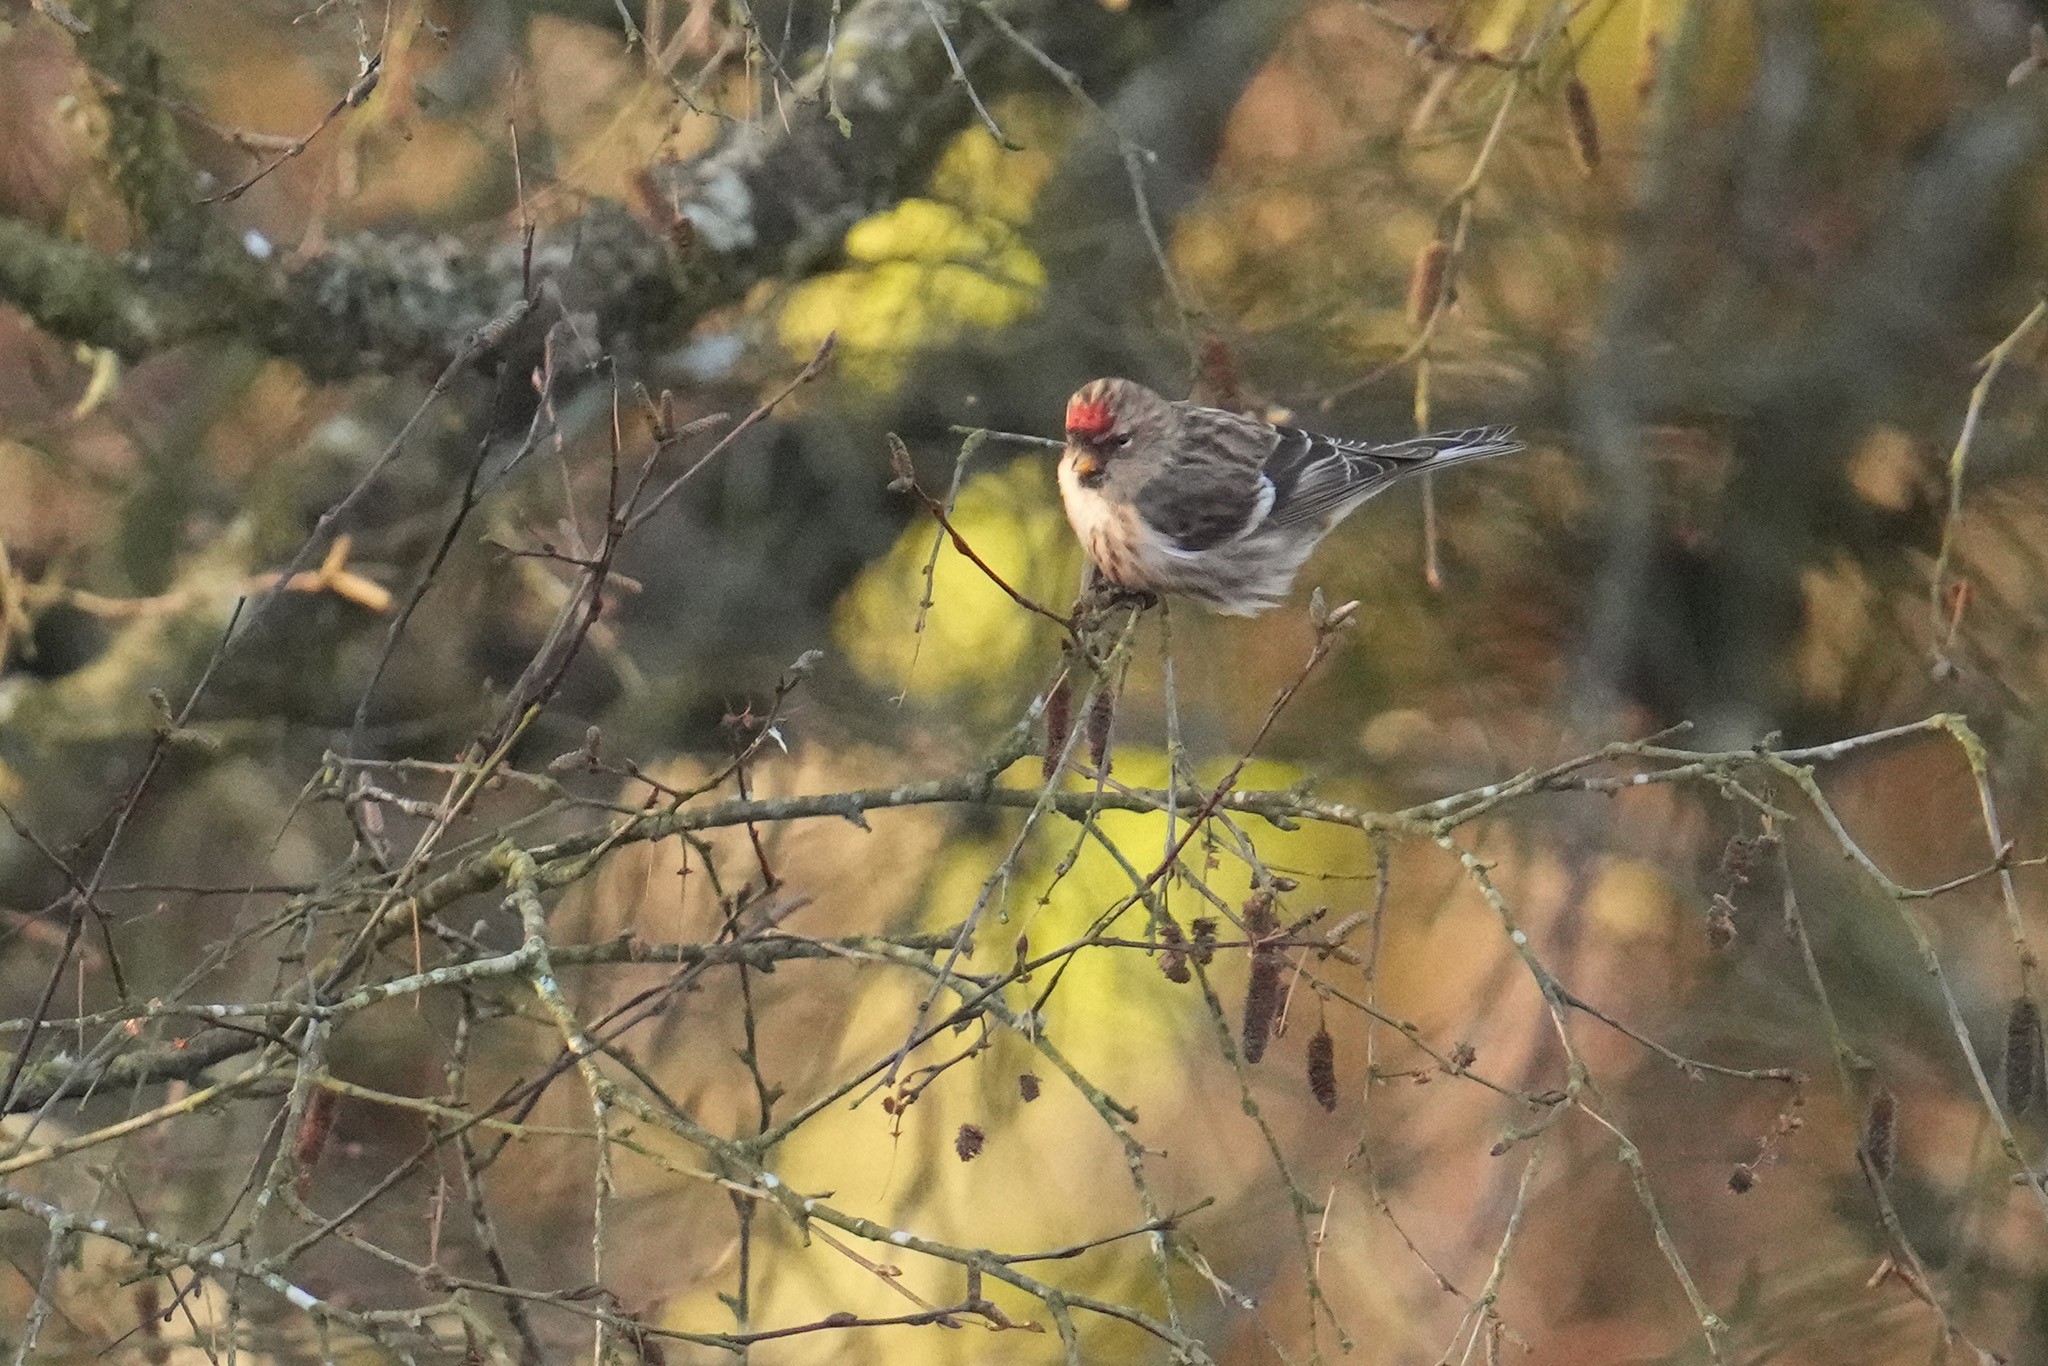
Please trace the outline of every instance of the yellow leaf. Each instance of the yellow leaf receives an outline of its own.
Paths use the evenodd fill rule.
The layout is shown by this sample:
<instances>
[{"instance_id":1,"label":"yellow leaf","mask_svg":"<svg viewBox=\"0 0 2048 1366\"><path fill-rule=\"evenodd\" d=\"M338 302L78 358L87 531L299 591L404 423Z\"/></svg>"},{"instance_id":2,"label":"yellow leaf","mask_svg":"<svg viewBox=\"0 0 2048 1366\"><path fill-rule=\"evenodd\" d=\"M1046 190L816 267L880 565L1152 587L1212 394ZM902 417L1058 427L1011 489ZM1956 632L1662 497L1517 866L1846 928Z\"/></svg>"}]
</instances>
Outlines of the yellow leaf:
<instances>
[{"instance_id":1,"label":"yellow leaf","mask_svg":"<svg viewBox=\"0 0 2048 1366\"><path fill-rule=\"evenodd\" d=\"M87 386L71 413L74 419L83 418L94 411L114 393L120 376L120 364L118 356L110 349L80 345L77 349L77 356L81 363L89 363L91 371Z\"/></svg>"},{"instance_id":2,"label":"yellow leaf","mask_svg":"<svg viewBox=\"0 0 2048 1366\"><path fill-rule=\"evenodd\" d=\"M957 137L941 157L931 181L932 196L910 198L852 225L844 240L845 255L856 265L809 280L787 294L778 323L778 336L792 355L809 356L828 333L838 333L842 369L881 388L894 384L907 357L917 349L946 341L967 328L1001 329L1034 312L1045 285L1044 267L1013 226L1023 221L1056 162L1047 151L1009 152L978 126ZM1066 120L1039 101L1002 102L995 113L1010 134L1043 149L1063 134Z\"/></svg>"}]
</instances>

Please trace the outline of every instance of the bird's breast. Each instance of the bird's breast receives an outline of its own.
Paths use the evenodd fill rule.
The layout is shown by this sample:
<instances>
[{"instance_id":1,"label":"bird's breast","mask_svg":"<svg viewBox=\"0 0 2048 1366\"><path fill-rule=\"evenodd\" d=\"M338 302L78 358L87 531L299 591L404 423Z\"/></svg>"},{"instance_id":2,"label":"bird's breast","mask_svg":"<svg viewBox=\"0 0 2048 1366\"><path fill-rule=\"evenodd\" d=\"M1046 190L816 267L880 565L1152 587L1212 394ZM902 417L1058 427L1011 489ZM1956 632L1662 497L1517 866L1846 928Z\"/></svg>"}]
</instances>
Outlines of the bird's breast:
<instances>
[{"instance_id":1,"label":"bird's breast","mask_svg":"<svg viewBox=\"0 0 2048 1366\"><path fill-rule=\"evenodd\" d=\"M1059 464L1058 478L1064 509L1075 534L1104 578L1119 587L1142 588L1149 586L1140 560L1142 535L1133 507L1110 500L1099 490L1084 483L1073 452L1066 453Z\"/></svg>"}]
</instances>

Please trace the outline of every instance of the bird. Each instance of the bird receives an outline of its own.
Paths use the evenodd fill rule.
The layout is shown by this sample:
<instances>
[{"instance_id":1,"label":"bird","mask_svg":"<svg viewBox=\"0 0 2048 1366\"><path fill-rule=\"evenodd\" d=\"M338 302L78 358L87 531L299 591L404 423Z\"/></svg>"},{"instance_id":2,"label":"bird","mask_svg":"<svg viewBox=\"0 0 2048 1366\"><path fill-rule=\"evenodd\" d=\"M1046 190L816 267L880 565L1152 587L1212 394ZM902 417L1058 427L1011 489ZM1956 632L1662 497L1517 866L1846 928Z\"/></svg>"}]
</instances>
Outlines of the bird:
<instances>
[{"instance_id":1,"label":"bird","mask_svg":"<svg viewBox=\"0 0 2048 1366\"><path fill-rule=\"evenodd\" d=\"M1080 387L1065 406L1065 443L1057 471L1064 511L1098 578L1115 597L1144 603L1165 596L1189 598L1223 614L1252 617L1281 603L1314 547L1363 502L1407 477L1520 450L1511 427L1487 426L1381 443L1344 439L1166 397L1129 378L1099 378Z\"/></svg>"}]
</instances>

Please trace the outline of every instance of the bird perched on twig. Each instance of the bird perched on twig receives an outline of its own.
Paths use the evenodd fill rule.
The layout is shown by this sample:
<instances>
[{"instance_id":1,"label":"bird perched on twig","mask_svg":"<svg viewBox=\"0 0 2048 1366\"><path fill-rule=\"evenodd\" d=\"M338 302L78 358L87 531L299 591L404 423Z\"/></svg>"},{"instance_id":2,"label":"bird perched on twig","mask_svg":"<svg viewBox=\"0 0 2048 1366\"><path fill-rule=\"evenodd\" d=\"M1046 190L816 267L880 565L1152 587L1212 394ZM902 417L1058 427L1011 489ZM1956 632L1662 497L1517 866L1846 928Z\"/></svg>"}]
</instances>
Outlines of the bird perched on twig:
<instances>
[{"instance_id":1,"label":"bird perched on twig","mask_svg":"<svg viewBox=\"0 0 2048 1366\"><path fill-rule=\"evenodd\" d=\"M1066 513L1096 572L1112 589L1131 596L1184 595L1226 614L1252 616L1279 603L1316 544L1356 507L1403 478L1522 449L1507 427L1484 427L1381 444L1335 438L1186 402L1174 402L1131 380L1105 377L1086 384L1068 402L1058 480Z\"/></svg>"}]
</instances>

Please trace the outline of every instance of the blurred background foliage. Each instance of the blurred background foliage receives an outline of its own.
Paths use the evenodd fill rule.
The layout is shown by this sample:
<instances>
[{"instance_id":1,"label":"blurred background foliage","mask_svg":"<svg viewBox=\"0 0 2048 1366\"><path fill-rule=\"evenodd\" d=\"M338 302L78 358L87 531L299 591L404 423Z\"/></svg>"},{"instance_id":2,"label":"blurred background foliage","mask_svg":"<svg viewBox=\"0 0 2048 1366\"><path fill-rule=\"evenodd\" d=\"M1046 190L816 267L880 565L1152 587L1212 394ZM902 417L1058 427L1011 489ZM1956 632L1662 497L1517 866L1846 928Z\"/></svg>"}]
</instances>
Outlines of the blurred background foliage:
<instances>
[{"instance_id":1,"label":"blurred background foliage","mask_svg":"<svg viewBox=\"0 0 2048 1366\"><path fill-rule=\"evenodd\" d=\"M508 761L536 771L600 726L605 755L682 789L717 775L801 652L824 651L747 768L752 795L840 791L976 770L1061 670L1060 632L1019 609L889 484L893 432L981 557L1014 588L1063 611L1081 571L1043 448L1073 387L1104 373L1350 435L1512 422L1531 450L1380 501L1330 539L1303 577L1358 618L1236 783L1391 810L1687 721L1701 747L1823 743L1955 710L1985 737L2001 826L1989 833L1966 753L1933 737L1862 751L1822 775L1848 829L1894 879L1924 887L2041 850L2048 592L2039 332L2018 337L1949 480L1980 358L2027 317L2048 271L2041 16L2029 0L1049 0L986 6L880 0L411 0L400 5L14 0L0 25L0 802L0 1000L9 1019L146 1001L270 999L342 928L296 917L293 899L375 862L378 833L332 791L332 759L447 761L485 733L576 594L570 565L601 533L614 436L632 464L655 435L634 387L669 395L676 421L754 410L832 339L832 358L622 542L599 622ZM1520 800L1461 832L1569 991L1689 1058L1802 1072L1798 1089L1700 1075L1577 1016L1601 1110L1634 1140L1672 1239L1740 1362L2030 1361L2048 1356L2048 1244L1895 911L1784 784L1786 869L1729 870L1755 812L1705 784ZM1342 998L1293 982L1283 1035L1258 1067L1232 1066L1199 986L1170 983L1150 953L1079 952L1037 1022L1086 1082L1128 1107L1160 1210L1191 1209L1173 1309L1220 1360L1590 1362L1707 1360L1708 1348L1609 1131L1577 1114L1556 1127L1519 1203L1527 1144L1492 1157L1513 1107L1440 1069ZM621 850L552 908L560 943L708 941L763 903L806 936L938 931L987 902L969 966L986 973L1080 936L1131 884L1105 847L1049 821L1005 864L1022 816L973 804L759 828ZM900 1106L830 1104L774 1152L783 1179L883 1223L971 1248L1057 1249L1141 1223L1120 1138L1024 1036L982 1023L913 1057L969 1056ZM958 1268L866 1246L883 1275L695 1177L704 1155L651 1129L616 1167L604 1301L653 1325L709 1332L902 1313L957 1298ZM642 1066L703 1125L738 1136L830 1092L904 1039L929 980L854 960L707 972L627 1040ZM1540 1092L1566 1080L1543 998L1470 878L1426 839L1394 847L1368 975L1303 956L1505 1086ZM46 1228L3 1214L0 1343L57 1287L33 1360L188 1360L316 1358L320 1333L246 1287L195 1280L181 1309L115 1244L89 1243L44 1277ZM1208 784L1251 744L1315 637L1303 601L1251 622L1172 612L1172 718L1158 624L1141 629L1114 719L1116 780L1163 784L1170 724ZM242 1217L281 1112L277 1088L24 1175L46 1197L198 1242ZM531 1010L429 992L349 1016L327 1060L341 1081L409 1097L446 1095L450 1038L475 1025L472 1093L491 1096L555 1055ZM404 1309L437 1291L366 1245L483 1275L444 1153L295 1256L291 1278L346 1308ZM590 1281L591 1144L541 1133L504 1149L490 1203L515 1281L553 1293ZM2033 989L1988 878L1923 905L1979 1058L1996 1081L2010 1002ZM1045 1307L990 1283L990 1297L1042 1335L925 1326L814 1332L752 1347L758 1361L1059 1361ZM1263 864L1298 881L1281 918L1376 911L1375 846L1355 830L1247 825ZM307 1199L329 1215L372 1190L432 1135L418 1112L345 1098ZM1881 1083L1901 1104L1890 1202L1930 1281L1903 1276L1856 1157L1866 1098ZM1165 1314L1144 1237L1036 1266L1052 1281ZM461 840L561 835L592 814L516 784L490 789L453 829ZM72 1098L0 1131L43 1144L161 1104L191 1080ZM24 831L104 881L127 997L91 933L68 945L67 878ZM523 288L529 224L542 321L454 367L463 336ZM655 964L572 973L576 1009L594 1018L674 979ZM1790 886L1854 1063L1841 1082L1799 944L1781 929ZM1101 832L1142 873L1169 848L1162 815L1105 812ZM1082 1318L1086 1361L1167 1360L1128 1323ZM1464 1333L1515 1210L1494 1345ZM1225 908L1252 890L1225 838L1193 847ZM1319 1026L1333 1037L1342 1095L1326 1115L1303 1074ZM534 1309L548 1360L590 1353L587 1323ZM615 772L565 781L579 799L639 805L650 789ZM1245 954L1219 955L1212 980L1233 1027L1246 990ZM588 1103L565 1079L525 1119L573 1128ZM509 945L518 931L479 899L453 929ZM656 488L704 454L710 434L663 448ZM2022 1164L2042 1165L2040 1104L2015 1122ZM402 849L424 817L390 798L378 807ZM376 780L432 807L433 779L379 769ZM1169 881L1177 915L1215 914L1196 886ZM2019 906L2039 929L2039 873L2019 868ZM195 1023L151 1019L133 1037L164 1044ZM89 1051L83 1027L34 1047ZM264 1224L258 1253L304 1230Z\"/></svg>"}]
</instances>

